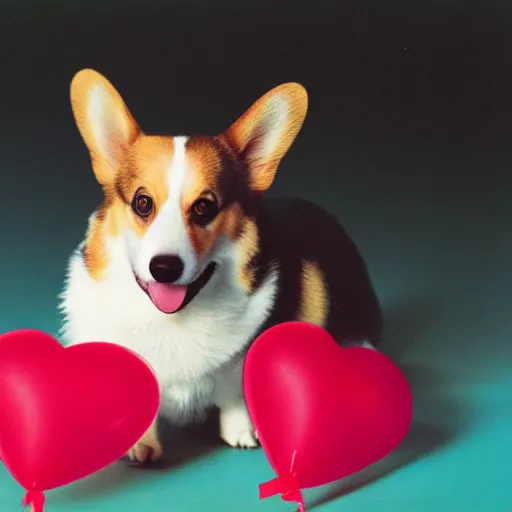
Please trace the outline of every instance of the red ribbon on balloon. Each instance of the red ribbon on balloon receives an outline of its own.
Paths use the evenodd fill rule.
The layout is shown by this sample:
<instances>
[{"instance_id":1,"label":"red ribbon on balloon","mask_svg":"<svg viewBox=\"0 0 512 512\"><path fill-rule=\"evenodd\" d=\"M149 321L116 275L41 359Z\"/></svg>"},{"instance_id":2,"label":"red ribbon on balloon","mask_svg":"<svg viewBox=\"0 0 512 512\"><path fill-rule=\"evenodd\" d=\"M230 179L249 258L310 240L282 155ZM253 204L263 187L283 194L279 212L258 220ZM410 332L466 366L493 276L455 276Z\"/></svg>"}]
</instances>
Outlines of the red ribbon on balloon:
<instances>
[{"instance_id":1,"label":"red ribbon on balloon","mask_svg":"<svg viewBox=\"0 0 512 512\"><path fill-rule=\"evenodd\" d=\"M43 512L45 503L45 494L41 491L28 491L25 495L22 501L22 507L26 507L31 505L31 512Z\"/></svg>"},{"instance_id":2,"label":"red ribbon on balloon","mask_svg":"<svg viewBox=\"0 0 512 512\"><path fill-rule=\"evenodd\" d=\"M246 403L258 437L271 466L277 474L277 478L260 486L260 500L280 493L283 500L297 502L301 511L305 509L302 490L330 483L362 469L383 458L400 444L409 430L412 419L412 395L406 378L391 360L377 350L356 346L341 348L324 328L304 322L286 322L273 327L262 333L251 346L245 360L243 378Z\"/></svg>"},{"instance_id":3,"label":"red ribbon on balloon","mask_svg":"<svg viewBox=\"0 0 512 512\"><path fill-rule=\"evenodd\" d=\"M293 467L294 465L294 458L296 454L294 451L290 473L288 474L281 475L274 479L259 486L260 494L260 499L265 499L280 494L283 500L298 503L298 512L305 512L305 505L303 496Z\"/></svg>"},{"instance_id":4,"label":"red ribbon on balloon","mask_svg":"<svg viewBox=\"0 0 512 512\"><path fill-rule=\"evenodd\" d=\"M53 337L41 331L27 329L9 332L0 336L0 452L2 460L9 471L26 492L22 503L23 507L31 505L33 512L43 512L45 501L44 491L68 484L93 473L118 460L142 437L157 415L160 397L157 379L148 364L135 353L118 345L104 342L88 342L65 348Z\"/></svg>"}]
</instances>

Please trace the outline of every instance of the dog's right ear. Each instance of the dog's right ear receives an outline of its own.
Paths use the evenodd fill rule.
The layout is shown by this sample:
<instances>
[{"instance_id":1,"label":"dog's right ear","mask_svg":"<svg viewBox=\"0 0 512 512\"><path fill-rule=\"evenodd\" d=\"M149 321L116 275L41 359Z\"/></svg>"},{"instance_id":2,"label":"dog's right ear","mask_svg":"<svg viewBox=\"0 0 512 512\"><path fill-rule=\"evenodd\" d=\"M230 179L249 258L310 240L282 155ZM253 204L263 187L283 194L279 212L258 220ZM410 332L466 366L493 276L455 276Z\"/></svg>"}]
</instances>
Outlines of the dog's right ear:
<instances>
[{"instance_id":1,"label":"dog's right ear","mask_svg":"<svg viewBox=\"0 0 512 512\"><path fill-rule=\"evenodd\" d=\"M263 192L269 188L274 180L279 163L287 152L298 134L304 121L308 107L308 95L306 89L300 84L293 82L288 82L276 87L271 90L258 99L248 110L233 123L225 134L241 160L245 162L249 171L251 188L256 191Z\"/></svg>"},{"instance_id":2,"label":"dog's right ear","mask_svg":"<svg viewBox=\"0 0 512 512\"><path fill-rule=\"evenodd\" d=\"M138 126L118 92L108 80L96 71L89 69L85 69L78 72L71 82L70 93L72 110L80 133L91 155L93 169L98 182L103 186L107 186L112 183L129 147L133 144L141 132Z\"/></svg>"}]
</instances>

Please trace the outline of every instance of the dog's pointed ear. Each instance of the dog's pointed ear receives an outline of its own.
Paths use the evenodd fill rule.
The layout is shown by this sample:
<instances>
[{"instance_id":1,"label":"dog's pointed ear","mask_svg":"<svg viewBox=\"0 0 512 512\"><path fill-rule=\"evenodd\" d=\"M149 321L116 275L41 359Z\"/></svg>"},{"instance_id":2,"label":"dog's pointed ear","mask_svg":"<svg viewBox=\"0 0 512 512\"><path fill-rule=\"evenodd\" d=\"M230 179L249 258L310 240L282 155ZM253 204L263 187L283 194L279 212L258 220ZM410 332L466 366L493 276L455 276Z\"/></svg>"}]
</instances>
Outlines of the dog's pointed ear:
<instances>
[{"instance_id":1,"label":"dog's pointed ear","mask_svg":"<svg viewBox=\"0 0 512 512\"><path fill-rule=\"evenodd\" d=\"M285 83L271 90L260 98L239 118L230 126L225 135L239 156L247 164L250 174L251 186L255 191L264 192L269 188L274 180L279 163L291 146L303 124L308 109L308 96L304 87L297 83Z\"/></svg>"},{"instance_id":2,"label":"dog's pointed ear","mask_svg":"<svg viewBox=\"0 0 512 512\"><path fill-rule=\"evenodd\" d=\"M99 183L103 186L107 186L112 183L127 151L141 133L138 126L118 92L108 80L96 71L89 69L85 69L78 72L73 78L70 88L70 96L72 109L78 129L90 153L94 172Z\"/></svg>"}]
</instances>

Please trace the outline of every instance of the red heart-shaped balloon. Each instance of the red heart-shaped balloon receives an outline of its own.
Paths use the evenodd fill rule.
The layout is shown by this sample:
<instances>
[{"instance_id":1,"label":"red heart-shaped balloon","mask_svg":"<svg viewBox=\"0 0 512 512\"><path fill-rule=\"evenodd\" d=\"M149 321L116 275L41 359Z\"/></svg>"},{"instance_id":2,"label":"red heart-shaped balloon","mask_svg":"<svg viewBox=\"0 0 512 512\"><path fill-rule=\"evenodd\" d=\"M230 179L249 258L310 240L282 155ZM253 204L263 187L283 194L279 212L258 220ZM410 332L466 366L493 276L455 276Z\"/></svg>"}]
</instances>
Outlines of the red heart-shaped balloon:
<instances>
[{"instance_id":1,"label":"red heart-shaped balloon","mask_svg":"<svg viewBox=\"0 0 512 512\"><path fill-rule=\"evenodd\" d=\"M408 431L412 420L412 398L408 383L396 365L379 351L370 348L356 347L341 348L324 328L302 322L288 322L273 327L261 334L251 347L247 355L244 368L244 388L248 409L260 441L272 467L280 477L293 476L299 489L314 487L332 482L364 468L385 456L401 442Z\"/></svg>"},{"instance_id":2,"label":"red heart-shaped balloon","mask_svg":"<svg viewBox=\"0 0 512 512\"><path fill-rule=\"evenodd\" d=\"M95 472L123 456L147 430L156 416L159 405L159 387L152 369L136 354L118 345L100 342L89 342L65 348L52 336L36 330L18 330L0 336L0 452L4 463L15 479L28 491L43 491L64 485Z\"/></svg>"}]
</instances>

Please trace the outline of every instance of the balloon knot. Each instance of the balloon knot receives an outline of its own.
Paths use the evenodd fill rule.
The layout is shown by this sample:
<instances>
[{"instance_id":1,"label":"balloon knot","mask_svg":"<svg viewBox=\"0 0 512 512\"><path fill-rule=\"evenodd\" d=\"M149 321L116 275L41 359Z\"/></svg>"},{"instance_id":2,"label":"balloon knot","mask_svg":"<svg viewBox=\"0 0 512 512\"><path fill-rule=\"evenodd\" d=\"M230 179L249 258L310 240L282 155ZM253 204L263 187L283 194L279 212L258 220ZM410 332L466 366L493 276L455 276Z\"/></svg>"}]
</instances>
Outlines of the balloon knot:
<instances>
[{"instance_id":1,"label":"balloon knot","mask_svg":"<svg viewBox=\"0 0 512 512\"><path fill-rule=\"evenodd\" d=\"M303 496L296 477L294 474L289 474L280 476L268 482L259 485L260 499L265 499L278 494L281 494L281 500L292 502L297 502L299 512L306 512Z\"/></svg>"},{"instance_id":2,"label":"balloon knot","mask_svg":"<svg viewBox=\"0 0 512 512\"><path fill-rule=\"evenodd\" d=\"M27 492L23 498L22 505L24 508L31 505L31 512L43 512L45 503L45 494L41 491L32 490Z\"/></svg>"}]
</instances>

